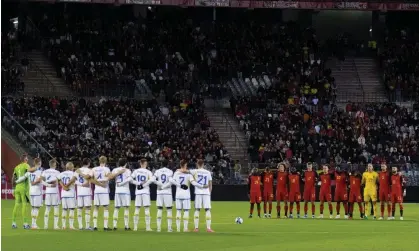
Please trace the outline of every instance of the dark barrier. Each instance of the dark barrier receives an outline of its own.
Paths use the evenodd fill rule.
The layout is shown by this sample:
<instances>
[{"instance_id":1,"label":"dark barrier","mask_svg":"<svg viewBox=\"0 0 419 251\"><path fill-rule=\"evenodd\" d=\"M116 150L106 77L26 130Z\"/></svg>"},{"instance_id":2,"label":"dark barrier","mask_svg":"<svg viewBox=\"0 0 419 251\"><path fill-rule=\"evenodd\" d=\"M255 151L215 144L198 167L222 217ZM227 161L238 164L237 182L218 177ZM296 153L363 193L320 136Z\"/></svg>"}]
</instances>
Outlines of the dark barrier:
<instances>
[{"instance_id":1,"label":"dark barrier","mask_svg":"<svg viewBox=\"0 0 419 251\"><path fill-rule=\"evenodd\" d=\"M20 159L19 157L11 147L2 139L1 142L1 164L2 168L6 174L9 179L10 180L13 174L14 167L20 163Z\"/></svg>"},{"instance_id":2,"label":"dark barrier","mask_svg":"<svg viewBox=\"0 0 419 251\"><path fill-rule=\"evenodd\" d=\"M211 195L213 201L248 201L248 185L213 185L212 197ZM405 199L404 197L404 202L412 202L419 203L419 186L406 187L407 193ZM154 200L156 199L156 188L155 184L150 186L151 195L151 199ZM135 197L135 187L131 185L131 192L133 201ZM111 185L111 199L115 198L114 197L114 185ZM192 200L194 200L194 196L193 194L194 188L191 186ZM319 193L319 187L316 187L316 197ZM172 187L173 195L175 194L175 187ZM334 194L334 187L332 187L332 194Z\"/></svg>"}]
</instances>

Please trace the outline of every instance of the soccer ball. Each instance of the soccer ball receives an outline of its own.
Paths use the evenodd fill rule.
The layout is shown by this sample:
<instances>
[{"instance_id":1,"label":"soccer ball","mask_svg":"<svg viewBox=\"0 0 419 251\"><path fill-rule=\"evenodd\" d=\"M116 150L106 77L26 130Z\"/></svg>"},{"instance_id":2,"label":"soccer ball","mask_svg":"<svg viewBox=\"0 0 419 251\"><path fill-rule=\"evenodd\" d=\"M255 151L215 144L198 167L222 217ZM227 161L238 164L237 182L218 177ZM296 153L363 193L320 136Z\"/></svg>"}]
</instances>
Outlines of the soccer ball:
<instances>
[{"instance_id":1,"label":"soccer ball","mask_svg":"<svg viewBox=\"0 0 419 251\"><path fill-rule=\"evenodd\" d=\"M243 219L240 217L236 217L235 222L237 224L243 224Z\"/></svg>"}]
</instances>

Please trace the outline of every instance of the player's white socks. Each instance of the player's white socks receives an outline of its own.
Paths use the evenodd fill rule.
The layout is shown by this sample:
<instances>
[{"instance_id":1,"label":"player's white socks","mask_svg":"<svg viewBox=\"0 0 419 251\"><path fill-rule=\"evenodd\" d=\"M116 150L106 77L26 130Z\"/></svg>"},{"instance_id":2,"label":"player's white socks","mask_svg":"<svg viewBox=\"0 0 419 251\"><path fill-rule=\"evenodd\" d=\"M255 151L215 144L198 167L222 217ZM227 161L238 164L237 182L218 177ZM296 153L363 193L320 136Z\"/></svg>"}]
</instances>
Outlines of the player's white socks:
<instances>
[{"instance_id":1,"label":"player's white socks","mask_svg":"<svg viewBox=\"0 0 419 251\"><path fill-rule=\"evenodd\" d=\"M146 229L151 229L150 225L151 223L150 211L149 207L145 207L145 217Z\"/></svg>"},{"instance_id":2,"label":"player's white socks","mask_svg":"<svg viewBox=\"0 0 419 251\"><path fill-rule=\"evenodd\" d=\"M62 212L62 227L63 229L66 228L66 221L67 215L67 211L65 208Z\"/></svg>"},{"instance_id":3,"label":"player's white socks","mask_svg":"<svg viewBox=\"0 0 419 251\"><path fill-rule=\"evenodd\" d=\"M48 224L50 211L50 206L46 206L45 212L44 215L44 229L47 229L48 228Z\"/></svg>"},{"instance_id":4,"label":"player's white socks","mask_svg":"<svg viewBox=\"0 0 419 251\"><path fill-rule=\"evenodd\" d=\"M185 210L183 215L184 231L188 231L188 225L189 215L189 211L187 210Z\"/></svg>"},{"instance_id":5,"label":"player's white socks","mask_svg":"<svg viewBox=\"0 0 419 251\"><path fill-rule=\"evenodd\" d=\"M199 210L195 210L194 215L194 228L197 229L199 228L199 216L200 212Z\"/></svg>"},{"instance_id":6,"label":"player's white socks","mask_svg":"<svg viewBox=\"0 0 419 251\"><path fill-rule=\"evenodd\" d=\"M97 224L98 212L98 208L96 207L94 208L93 217L93 222L94 228L97 228Z\"/></svg>"},{"instance_id":7,"label":"player's white socks","mask_svg":"<svg viewBox=\"0 0 419 251\"><path fill-rule=\"evenodd\" d=\"M54 228L57 229L60 227L58 225L59 221L59 206L54 206Z\"/></svg>"},{"instance_id":8,"label":"player's white socks","mask_svg":"<svg viewBox=\"0 0 419 251\"><path fill-rule=\"evenodd\" d=\"M33 208L32 213L32 226L37 226L37 223L36 223L39 211L39 208Z\"/></svg>"},{"instance_id":9,"label":"player's white socks","mask_svg":"<svg viewBox=\"0 0 419 251\"><path fill-rule=\"evenodd\" d=\"M139 218L139 214L140 208L136 207L135 210L133 218L134 224L134 230L136 231L138 226Z\"/></svg>"},{"instance_id":10,"label":"player's white socks","mask_svg":"<svg viewBox=\"0 0 419 251\"><path fill-rule=\"evenodd\" d=\"M171 231L172 229L172 209L167 209L167 216L168 230Z\"/></svg>"},{"instance_id":11,"label":"player's white socks","mask_svg":"<svg viewBox=\"0 0 419 251\"><path fill-rule=\"evenodd\" d=\"M207 229L211 229L211 212L212 211L208 210L206 212L206 225Z\"/></svg>"},{"instance_id":12,"label":"player's white socks","mask_svg":"<svg viewBox=\"0 0 419 251\"><path fill-rule=\"evenodd\" d=\"M176 215L176 222L177 232L180 232L180 226L181 228L180 222L181 224L181 210L177 210Z\"/></svg>"},{"instance_id":13,"label":"player's white socks","mask_svg":"<svg viewBox=\"0 0 419 251\"><path fill-rule=\"evenodd\" d=\"M90 209L89 207L89 209L85 209L85 222L86 228L90 228L90 223L91 217L90 212L91 214Z\"/></svg>"},{"instance_id":14,"label":"player's white socks","mask_svg":"<svg viewBox=\"0 0 419 251\"><path fill-rule=\"evenodd\" d=\"M162 209L158 209L157 212L157 217L156 215L157 219L157 231L161 231L162 214Z\"/></svg>"},{"instance_id":15,"label":"player's white socks","mask_svg":"<svg viewBox=\"0 0 419 251\"><path fill-rule=\"evenodd\" d=\"M74 213L75 213L74 209L70 209L69 216L69 228L72 229L74 228Z\"/></svg>"},{"instance_id":16,"label":"player's white socks","mask_svg":"<svg viewBox=\"0 0 419 251\"><path fill-rule=\"evenodd\" d=\"M104 208L104 228L108 228L108 223L109 213L108 208Z\"/></svg>"},{"instance_id":17,"label":"player's white socks","mask_svg":"<svg viewBox=\"0 0 419 251\"><path fill-rule=\"evenodd\" d=\"M83 210L82 208L78 208L77 211L77 216L79 229L83 229L82 214Z\"/></svg>"},{"instance_id":18,"label":"player's white socks","mask_svg":"<svg viewBox=\"0 0 419 251\"><path fill-rule=\"evenodd\" d=\"M113 228L117 228L117 224L119 213L119 208L115 208L113 214Z\"/></svg>"},{"instance_id":19,"label":"player's white socks","mask_svg":"<svg viewBox=\"0 0 419 251\"><path fill-rule=\"evenodd\" d=\"M129 208L125 208L124 213L124 220L125 228L129 228Z\"/></svg>"}]
</instances>

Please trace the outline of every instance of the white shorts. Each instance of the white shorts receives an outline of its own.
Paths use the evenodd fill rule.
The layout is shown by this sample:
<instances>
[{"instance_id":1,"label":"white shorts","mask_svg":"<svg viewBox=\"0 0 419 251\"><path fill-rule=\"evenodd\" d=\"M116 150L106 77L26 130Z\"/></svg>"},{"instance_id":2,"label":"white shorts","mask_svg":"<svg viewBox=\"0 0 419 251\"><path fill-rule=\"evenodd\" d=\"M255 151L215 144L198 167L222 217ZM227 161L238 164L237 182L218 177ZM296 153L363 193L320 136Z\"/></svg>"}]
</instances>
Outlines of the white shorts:
<instances>
[{"instance_id":1,"label":"white shorts","mask_svg":"<svg viewBox=\"0 0 419 251\"><path fill-rule=\"evenodd\" d=\"M201 195L197 194L199 195L195 195L195 209L199 209L203 208L206 209L210 209L211 207L211 196L209 195Z\"/></svg>"},{"instance_id":2,"label":"white shorts","mask_svg":"<svg viewBox=\"0 0 419 251\"><path fill-rule=\"evenodd\" d=\"M76 200L73 196L73 198L62 198L62 209L75 209L76 207Z\"/></svg>"},{"instance_id":3,"label":"white shorts","mask_svg":"<svg viewBox=\"0 0 419 251\"><path fill-rule=\"evenodd\" d=\"M32 207L41 207L42 205L42 195L30 195L30 203Z\"/></svg>"},{"instance_id":4,"label":"white shorts","mask_svg":"<svg viewBox=\"0 0 419 251\"><path fill-rule=\"evenodd\" d=\"M109 204L110 199L109 198L109 194L94 194L94 205L97 206L108 206Z\"/></svg>"},{"instance_id":5,"label":"white shorts","mask_svg":"<svg viewBox=\"0 0 419 251\"><path fill-rule=\"evenodd\" d=\"M176 209L179 210L190 210L191 206L191 200L189 199L176 199Z\"/></svg>"},{"instance_id":6,"label":"white shorts","mask_svg":"<svg viewBox=\"0 0 419 251\"><path fill-rule=\"evenodd\" d=\"M172 207L173 201L172 195L162 194L161 195L157 194L157 196L156 203L157 207L164 207L169 208L167 207Z\"/></svg>"},{"instance_id":7,"label":"white shorts","mask_svg":"<svg viewBox=\"0 0 419 251\"><path fill-rule=\"evenodd\" d=\"M123 207L129 207L131 204L131 196L127 194L115 194L114 203L116 208Z\"/></svg>"},{"instance_id":8,"label":"white shorts","mask_svg":"<svg viewBox=\"0 0 419 251\"><path fill-rule=\"evenodd\" d=\"M77 205L79 208L86 207L91 207L92 203L92 199L91 197L93 196L89 195L85 195L87 196L77 196Z\"/></svg>"},{"instance_id":9,"label":"white shorts","mask_svg":"<svg viewBox=\"0 0 419 251\"><path fill-rule=\"evenodd\" d=\"M135 207L149 207L151 204L150 195L148 194L142 194L140 195L136 195L135 202Z\"/></svg>"},{"instance_id":10,"label":"white shorts","mask_svg":"<svg viewBox=\"0 0 419 251\"><path fill-rule=\"evenodd\" d=\"M48 206L58 206L60 204L59 195L57 194L45 194L45 205Z\"/></svg>"}]
</instances>

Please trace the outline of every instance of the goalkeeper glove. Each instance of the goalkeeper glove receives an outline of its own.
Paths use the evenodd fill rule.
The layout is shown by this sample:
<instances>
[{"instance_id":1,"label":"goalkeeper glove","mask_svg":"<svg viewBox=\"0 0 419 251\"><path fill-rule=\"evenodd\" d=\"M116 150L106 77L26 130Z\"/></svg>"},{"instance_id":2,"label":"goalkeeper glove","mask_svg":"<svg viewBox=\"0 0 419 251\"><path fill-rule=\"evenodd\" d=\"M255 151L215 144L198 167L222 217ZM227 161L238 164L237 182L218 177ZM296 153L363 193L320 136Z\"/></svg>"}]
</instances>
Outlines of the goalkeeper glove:
<instances>
[{"instance_id":1,"label":"goalkeeper glove","mask_svg":"<svg viewBox=\"0 0 419 251\"><path fill-rule=\"evenodd\" d=\"M180 189L187 190L188 188L188 186L183 184L184 185L179 186L182 188Z\"/></svg>"},{"instance_id":2,"label":"goalkeeper glove","mask_svg":"<svg viewBox=\"0 0 419 251\"><path fill-rule=\"evenodd\" d=\"M137 185L137 190L142 190L144 188L143 185Z\"/></svg>"}]
</instances>

